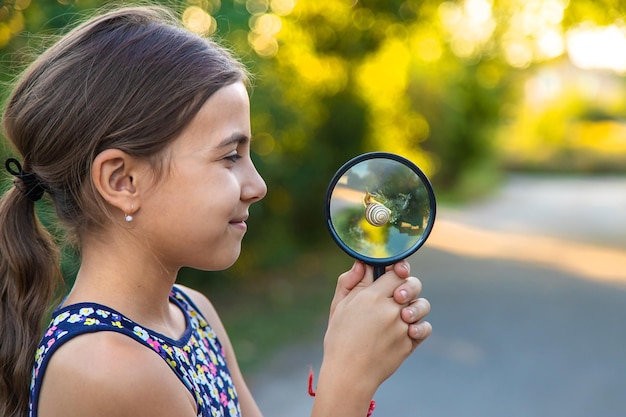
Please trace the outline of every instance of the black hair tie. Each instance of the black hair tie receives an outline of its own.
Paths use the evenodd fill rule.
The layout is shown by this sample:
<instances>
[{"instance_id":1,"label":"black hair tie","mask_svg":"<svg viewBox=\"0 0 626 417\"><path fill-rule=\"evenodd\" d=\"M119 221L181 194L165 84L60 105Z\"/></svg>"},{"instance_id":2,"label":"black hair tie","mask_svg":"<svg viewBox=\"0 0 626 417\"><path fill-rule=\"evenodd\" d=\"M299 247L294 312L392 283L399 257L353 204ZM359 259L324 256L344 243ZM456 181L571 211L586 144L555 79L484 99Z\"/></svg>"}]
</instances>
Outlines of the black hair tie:
<instances>
[{"instance_id":1,"label":"black hair tie","mask_svg":"<svg viewBox=\"0 0 626 417\"><path fill-rule=\"evenodd\" d=\"M19 161L13 158L8 158L5 162L5 167L7 171L21 181L23 186L18 187L28 199L34 202L38 201L48 189L39 177L33 173L28 173L23 170Z\"/></svg>"}]
</instances>

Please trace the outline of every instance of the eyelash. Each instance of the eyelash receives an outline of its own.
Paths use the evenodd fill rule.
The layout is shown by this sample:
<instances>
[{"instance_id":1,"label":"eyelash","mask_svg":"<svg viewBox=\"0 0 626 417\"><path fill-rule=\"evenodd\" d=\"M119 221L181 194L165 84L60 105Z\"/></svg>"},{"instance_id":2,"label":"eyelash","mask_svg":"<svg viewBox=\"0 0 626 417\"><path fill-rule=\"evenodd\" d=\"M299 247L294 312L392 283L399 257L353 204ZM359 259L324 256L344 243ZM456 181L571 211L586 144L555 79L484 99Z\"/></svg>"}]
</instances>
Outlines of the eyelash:
<instances>
[{"instance_id":1,"label":"eyelash","mask_svg":"<svg viewBox=\"0 0 626 417\"><path fill-rule=\"evenodd\" d=\"M233 154L235 155L231 155L224 158L229 161L234 163L242 158L242 156L238 154Z\"/></svg>"}]
</instances>

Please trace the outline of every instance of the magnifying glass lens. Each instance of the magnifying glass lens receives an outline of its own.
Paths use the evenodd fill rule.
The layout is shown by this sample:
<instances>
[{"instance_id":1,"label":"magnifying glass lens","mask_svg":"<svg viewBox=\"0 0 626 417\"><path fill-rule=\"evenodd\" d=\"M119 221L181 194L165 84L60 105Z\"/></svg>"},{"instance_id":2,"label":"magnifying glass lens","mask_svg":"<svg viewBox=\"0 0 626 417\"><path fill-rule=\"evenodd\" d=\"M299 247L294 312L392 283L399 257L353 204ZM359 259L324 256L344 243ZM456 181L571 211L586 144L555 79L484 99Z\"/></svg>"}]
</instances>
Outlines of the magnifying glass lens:
<instances>
[{"instance_id":1,"label":"magnifying glass lens","mask_svg":"<svg viewBox=\"0 0 626 417\"><path fill-rule=\"evenodd\" d=\"M326 207L326 220L331 235L338 245L351 256L375 266L384 267L407 257L424 244L434 224L436 206L433 189L427 177L415 164L398 155L378 152L361 155L349 161L340 168L332 179L327 192Z\"/></svg>"}]
</instances>

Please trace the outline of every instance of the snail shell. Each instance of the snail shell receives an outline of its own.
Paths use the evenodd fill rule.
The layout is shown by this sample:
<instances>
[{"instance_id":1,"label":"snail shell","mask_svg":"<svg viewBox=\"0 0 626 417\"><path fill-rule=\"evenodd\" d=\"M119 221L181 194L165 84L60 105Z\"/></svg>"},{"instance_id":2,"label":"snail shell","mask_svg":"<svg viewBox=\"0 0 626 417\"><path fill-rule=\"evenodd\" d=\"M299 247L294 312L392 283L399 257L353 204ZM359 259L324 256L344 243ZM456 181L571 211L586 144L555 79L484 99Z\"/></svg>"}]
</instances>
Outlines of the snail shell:
<instances>
[{"instance_id":1,"label":"snail shell","mask_svg":"<svg viewBox=\"0 0 626 417\"><path fill-rule=\"evenodd\" d=\"M373 226L379 227L384 225L389 222L391 215L391 210L384 205L372 199L372 195L368 192L364 198L365 210L365 220Z\"/></svg>"}]
</instances>

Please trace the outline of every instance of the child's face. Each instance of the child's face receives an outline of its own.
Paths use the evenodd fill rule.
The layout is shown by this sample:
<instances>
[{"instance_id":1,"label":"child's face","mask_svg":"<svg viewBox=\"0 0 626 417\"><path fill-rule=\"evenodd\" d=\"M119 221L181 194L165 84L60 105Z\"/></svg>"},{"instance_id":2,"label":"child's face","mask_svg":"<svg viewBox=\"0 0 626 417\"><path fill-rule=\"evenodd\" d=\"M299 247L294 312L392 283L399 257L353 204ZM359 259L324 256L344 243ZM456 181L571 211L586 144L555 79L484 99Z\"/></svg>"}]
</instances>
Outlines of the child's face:
<instances>
[{"instance_id":1,"label":"child's face","mask_svg":"<svg viewBox=\"0 0 626 417\"><path fill-rule=\"evenodd\" d=\"M171 163L164 176L155 186L152 194L144 197L139 213L142 219L150 216L150 228L147 232L151 245L159 259L167 267L175 268L187 266L205 270L219 270L231 266L240 255L241 241L245 233L249 206L264 197L267 191L265 183L256 170L250 158L250 109L247 91L241 82L221 88L208 100L188 127L169 147L168 153Z\"/></svg>"}]
</instances>

